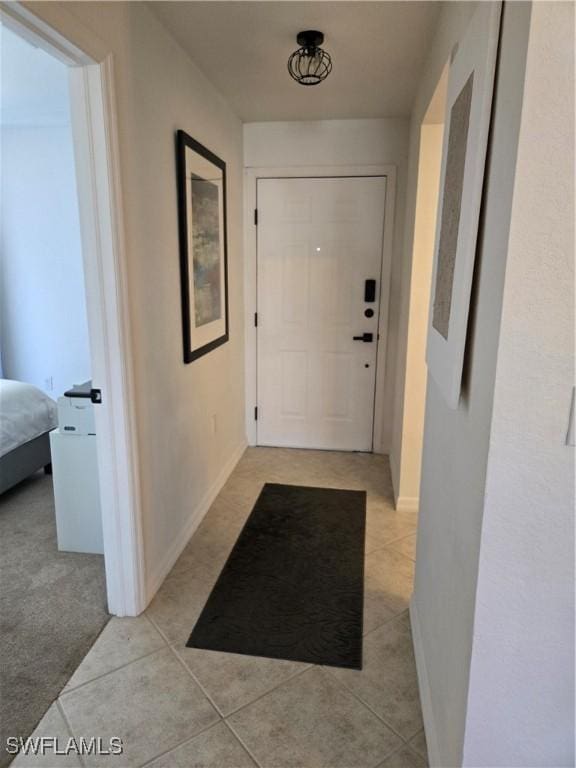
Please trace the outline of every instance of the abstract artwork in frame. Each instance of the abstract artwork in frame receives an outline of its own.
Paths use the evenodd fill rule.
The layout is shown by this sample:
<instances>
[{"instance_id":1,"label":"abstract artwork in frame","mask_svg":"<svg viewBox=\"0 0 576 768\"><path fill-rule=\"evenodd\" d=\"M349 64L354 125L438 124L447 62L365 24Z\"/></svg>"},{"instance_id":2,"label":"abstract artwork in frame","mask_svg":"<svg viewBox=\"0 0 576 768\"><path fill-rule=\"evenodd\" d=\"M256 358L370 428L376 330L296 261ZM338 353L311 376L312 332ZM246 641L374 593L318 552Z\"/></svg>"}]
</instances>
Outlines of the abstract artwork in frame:
<instances>
[{"instance_id":1,"label":"abstract artwork in frame","mask_svg":"<svg viewBox=\"0 0 576 768\"><path fill-rule=\"evenodd\" d=\"M478 230L493 94L501 11L501 2L485 2L478 5L451 61L448 82L441 176L426 357L429 372L451 409L457 408L459 403Z\"/></svg>"},{"instance_id":2,"label":"abstract artwork in frame","mask_svg":"<svg viewBox=\"0 0 576 768\"><path fill-rule=\"evenodd\" d=\"M229 338L226 215L226 164L217 156L180 129L176 134L179 229L184 362L190 363L226 342Z\"/></svg>"}]
</instances>

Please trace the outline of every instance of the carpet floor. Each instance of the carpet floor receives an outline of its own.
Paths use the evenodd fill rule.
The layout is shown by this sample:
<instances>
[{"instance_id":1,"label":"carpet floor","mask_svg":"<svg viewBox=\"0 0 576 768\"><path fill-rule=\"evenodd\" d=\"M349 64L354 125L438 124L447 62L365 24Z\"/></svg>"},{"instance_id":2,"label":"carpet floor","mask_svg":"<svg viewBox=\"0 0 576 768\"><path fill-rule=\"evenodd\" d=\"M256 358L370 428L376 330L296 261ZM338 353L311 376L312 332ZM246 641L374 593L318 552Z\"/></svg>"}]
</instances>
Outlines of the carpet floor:
<instances>
[{"instance_id":1,"label":"carpet floor","mask_svg":"<svg viewBox=\"0 0 576 768\"><path fill-rule=\"evenodd\" d=\"M0 497L0 766L8 765L11 759L5 750L6 738L10 736L28 736L53 702L110 618L107 612L103 556L59 552L57 547L52 478L39 472Z\"/></svg>"}]
</instances>

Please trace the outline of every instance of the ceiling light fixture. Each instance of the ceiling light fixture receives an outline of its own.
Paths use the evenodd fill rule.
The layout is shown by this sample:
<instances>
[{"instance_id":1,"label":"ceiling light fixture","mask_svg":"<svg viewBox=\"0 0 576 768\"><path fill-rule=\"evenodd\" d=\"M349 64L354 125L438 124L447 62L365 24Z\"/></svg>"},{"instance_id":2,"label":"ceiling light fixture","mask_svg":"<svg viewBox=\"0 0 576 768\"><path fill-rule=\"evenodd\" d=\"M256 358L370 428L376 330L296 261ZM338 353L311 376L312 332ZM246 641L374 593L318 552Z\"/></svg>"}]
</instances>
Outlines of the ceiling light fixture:
<instances>
[{"instance_id":1,"label":"ceiling light fixture","mask_svg":"<svg viewBox=\"0 0 576 768\"><path fill-rule=\"evenodd\" d=\"M300 47L292 53L288 60L288 70L292 78L300 84L309 86L318 84L329 75L332 69L332 63L330 55L320 47L324 41L324 33L313 30L301 31L297 36L297 42Z\"/></svg>"}]
</instances>

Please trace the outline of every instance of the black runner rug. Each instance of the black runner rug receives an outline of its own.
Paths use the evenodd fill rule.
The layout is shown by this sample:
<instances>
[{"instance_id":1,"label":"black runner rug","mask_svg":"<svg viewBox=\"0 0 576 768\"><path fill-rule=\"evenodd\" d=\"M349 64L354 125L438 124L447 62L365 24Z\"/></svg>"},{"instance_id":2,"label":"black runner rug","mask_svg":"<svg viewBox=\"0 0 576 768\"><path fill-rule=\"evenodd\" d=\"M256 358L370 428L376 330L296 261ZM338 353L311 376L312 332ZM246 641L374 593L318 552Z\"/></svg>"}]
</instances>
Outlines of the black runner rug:
<instances>
[{"instance_id":1,"label":"black runner rug","mask_svg":"<svg viewBox=\"0 0 576 768\"><path fill-rule=\"evenodd\" d=\"M357 491L272 484L266 483L215 585L187 643L191 647L358 669L362 666L364 551L366 493Z\"/></svg>"}]
</instances>

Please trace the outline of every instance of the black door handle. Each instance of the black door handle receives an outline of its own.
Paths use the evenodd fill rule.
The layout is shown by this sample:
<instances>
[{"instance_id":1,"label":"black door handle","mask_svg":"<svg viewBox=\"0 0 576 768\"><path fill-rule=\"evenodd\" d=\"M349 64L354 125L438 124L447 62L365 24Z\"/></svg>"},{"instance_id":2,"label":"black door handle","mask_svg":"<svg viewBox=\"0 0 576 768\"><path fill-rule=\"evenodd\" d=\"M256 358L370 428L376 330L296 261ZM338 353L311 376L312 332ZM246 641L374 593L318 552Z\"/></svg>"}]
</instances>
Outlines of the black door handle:
<instances>
[{"instance_id":1,"label":"black door handle","mask_svg":"<svg viewBox=\"0 0 576 768\"><path fill-rule=\"evenodd\" d=\"M353 337L353 340L361 341L367 343L373 342L373 333L366 333L366 332L361 335Z\"/></svg>"}]
</instances>

